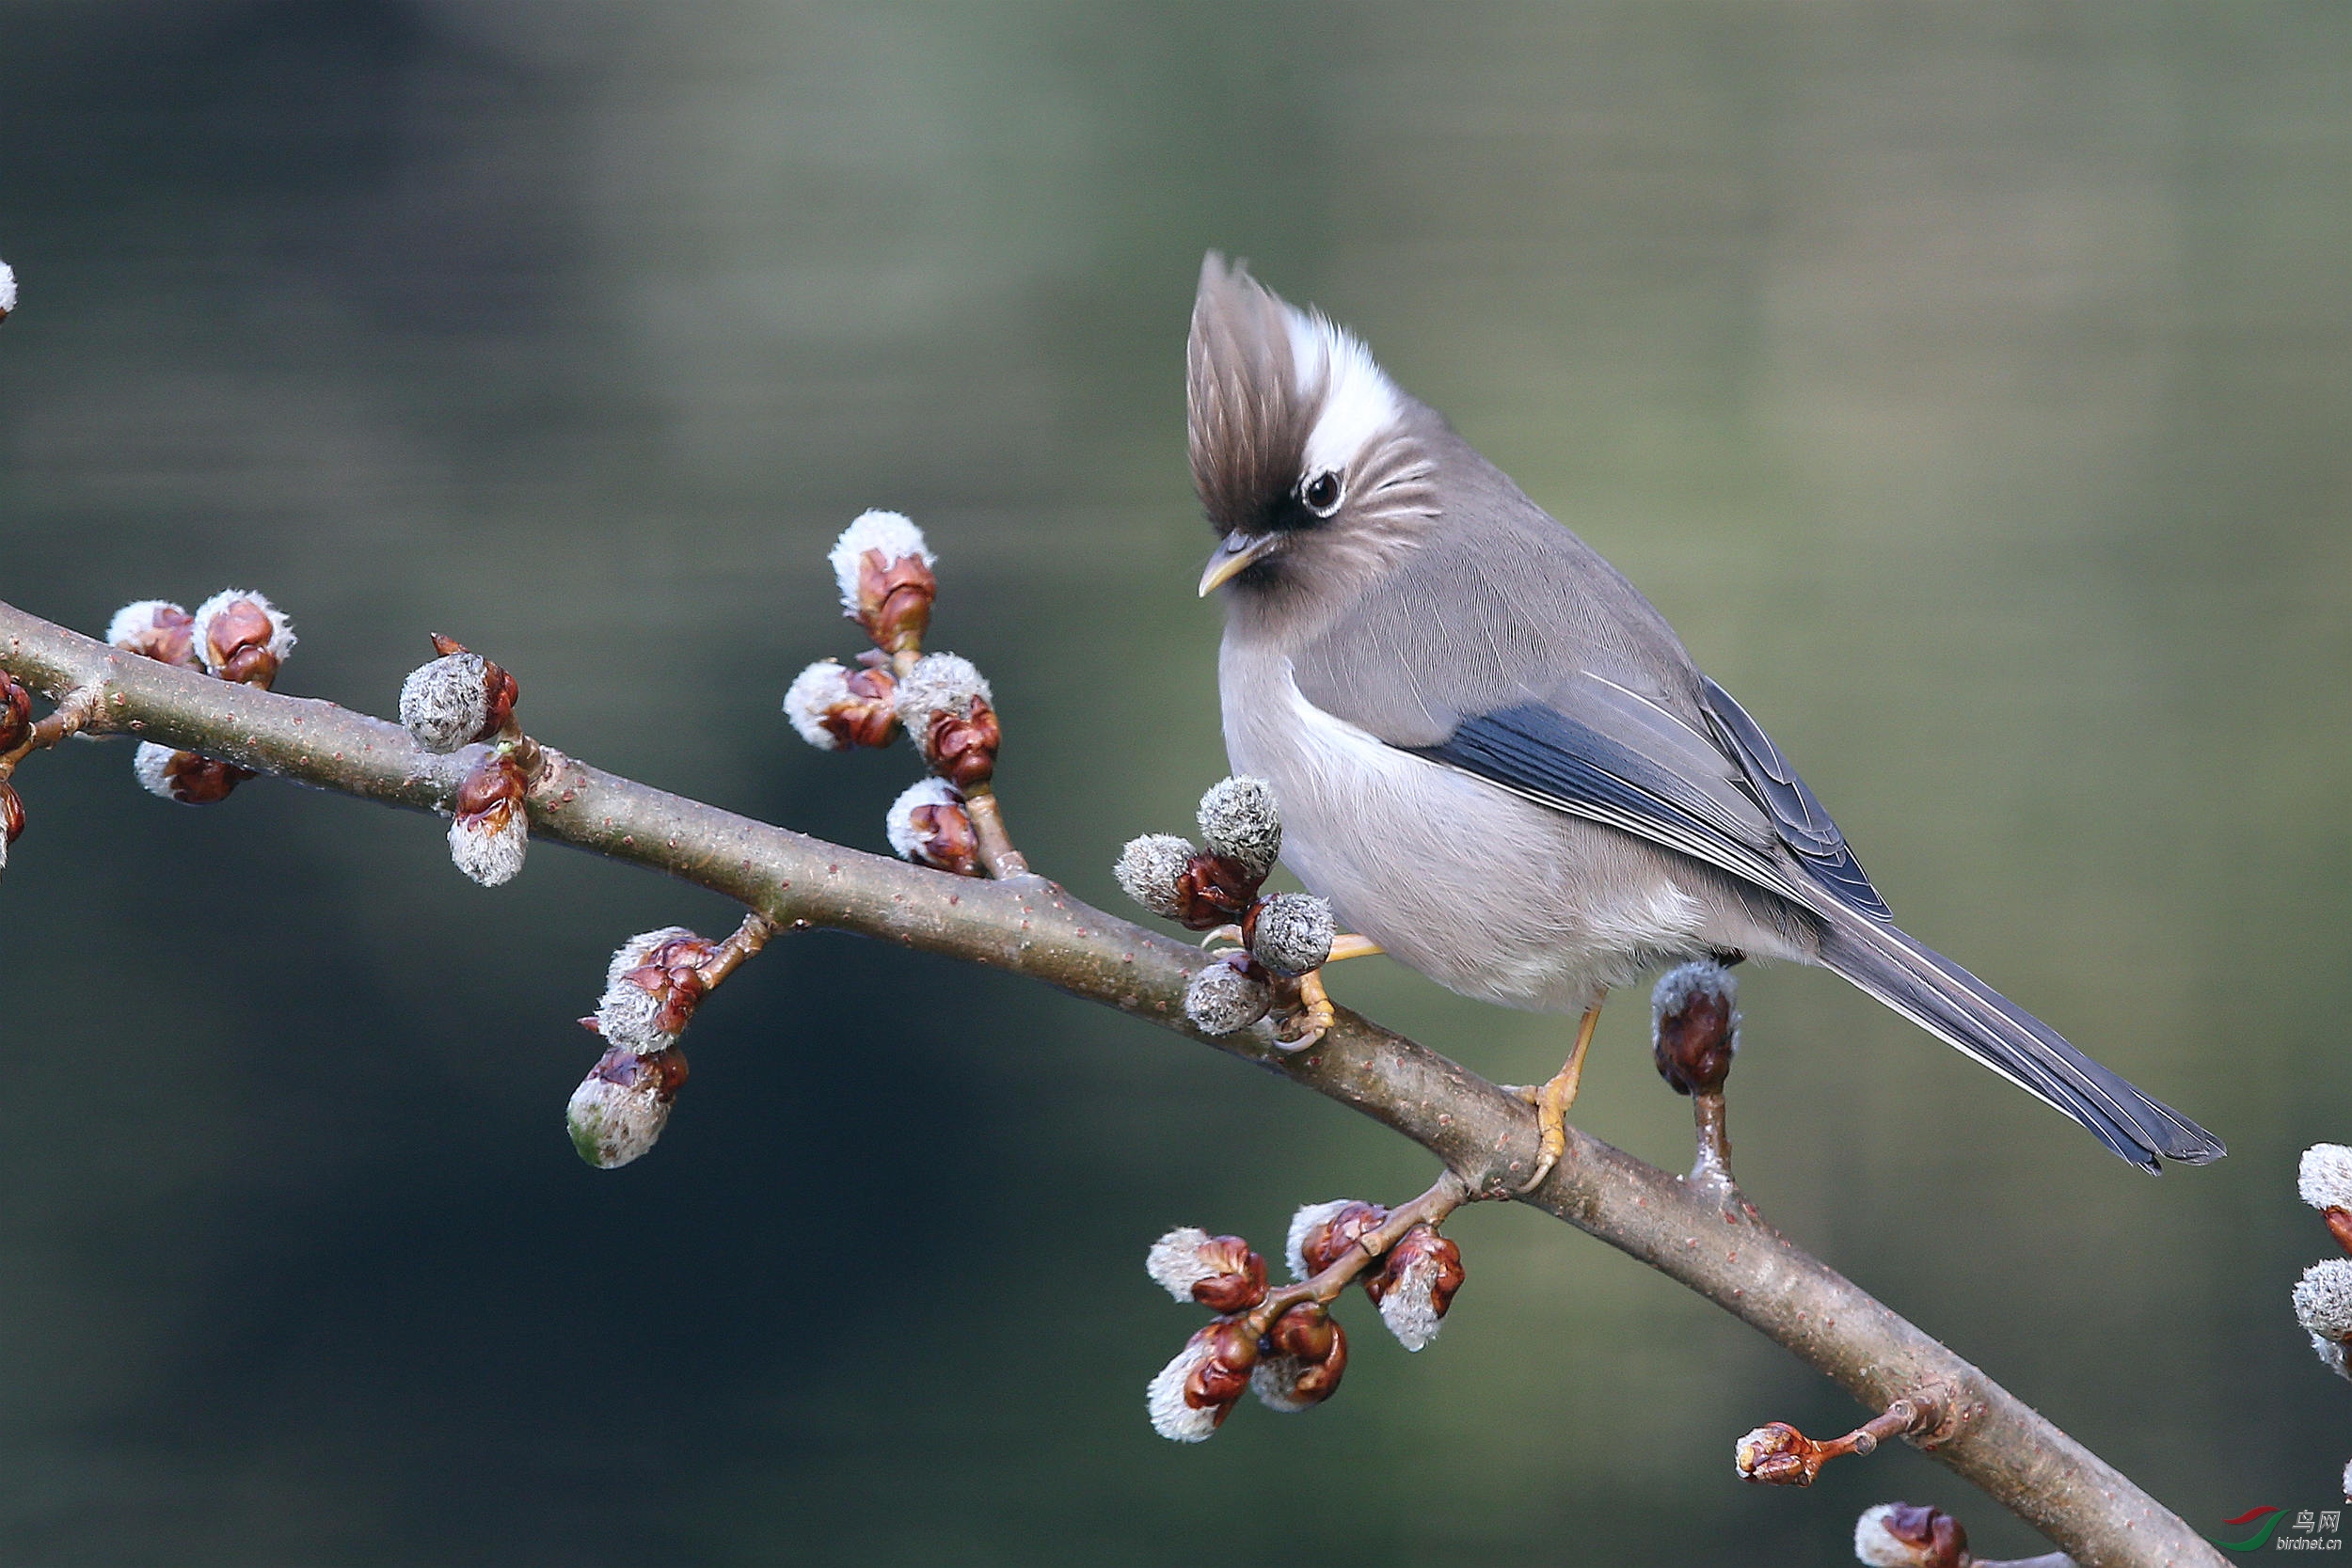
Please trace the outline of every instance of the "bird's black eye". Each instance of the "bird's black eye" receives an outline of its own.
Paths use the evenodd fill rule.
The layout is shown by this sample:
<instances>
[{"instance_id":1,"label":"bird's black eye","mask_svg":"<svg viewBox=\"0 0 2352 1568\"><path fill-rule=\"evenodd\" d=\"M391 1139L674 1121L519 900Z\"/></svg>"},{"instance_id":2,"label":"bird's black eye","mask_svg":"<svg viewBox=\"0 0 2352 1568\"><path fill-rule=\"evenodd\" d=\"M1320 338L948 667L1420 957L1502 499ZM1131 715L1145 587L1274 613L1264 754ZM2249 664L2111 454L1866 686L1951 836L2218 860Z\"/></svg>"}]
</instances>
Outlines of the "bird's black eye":
<instances>
[{"instance_id":1,"label":"bird's black eye","mask_svg":"<svg viewBox=\"0 0 2352 1568\"><path fill-rule=\"evenodd\" d=\"M1307 508L1320 516L1329 516L1336 509L1341 499L1343 487L1340 476L1335 472L1327 470L1315 474L1301 486L1300 497Z\"/></svg>"}]
</instances>

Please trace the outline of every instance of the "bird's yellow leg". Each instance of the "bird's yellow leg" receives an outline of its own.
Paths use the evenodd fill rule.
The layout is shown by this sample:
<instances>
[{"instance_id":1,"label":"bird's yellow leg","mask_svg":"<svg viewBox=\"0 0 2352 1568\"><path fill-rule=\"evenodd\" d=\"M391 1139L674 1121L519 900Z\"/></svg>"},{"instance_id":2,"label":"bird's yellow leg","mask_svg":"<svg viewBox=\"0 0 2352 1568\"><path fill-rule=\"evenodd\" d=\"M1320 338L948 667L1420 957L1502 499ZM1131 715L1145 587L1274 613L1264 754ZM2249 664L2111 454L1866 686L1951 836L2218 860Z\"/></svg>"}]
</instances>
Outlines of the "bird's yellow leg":
<instances>
[{"instance_id":1,"label":"bird's yellow leg","mask_svg":"<svg viewBox=\"0 0 2352 1568\"><path fill-rule=\"evenodd\" d=\"M1565 1148L1565 1116L1578 1095L1581 1069L1602 1008L1597 1003L1583 1013L1572 1051L1562 1069L1543 1085L1518 1088L1518 1093L1537 1108L1539 1139L1534 1172L1518 1191L1532 1192L1550 1172Z\"/></svg>"},{"instance_id":2,"label":"bird's yellow leg","mask_svg":"<svg viewBox=\"0 0 2352 1568\"><path fill-rule=\"evenodd\" d=\"M1370 939L1357 934L1343 933L1335 937L1327 963L1356 958L1381 955L1386 950ZM1218 942L1239 945L1243 940L1242 927L1228 923L1201 934L1200 944L1203 948Z\"/></svg>"},{"instance_id":3,"label":"bird's yellow leg","mask_svg":"<svg viewBox=\"0 0 2352 1568\"><path fill-rule=\"evenodd\" d=\"M1297 1015L1301 1024L1298 1034L1282 1041L1287 1050L1302 1050L1314 1043L1336 1022L1336 1013L1321 977L1321 968L1299 976L1295 983L1302 1007ZM1345 958L1377 955L1384 951L1379 945L1359 935L1343 934L1335 938L1326 965Z\"/></svg>"}]
</instances>

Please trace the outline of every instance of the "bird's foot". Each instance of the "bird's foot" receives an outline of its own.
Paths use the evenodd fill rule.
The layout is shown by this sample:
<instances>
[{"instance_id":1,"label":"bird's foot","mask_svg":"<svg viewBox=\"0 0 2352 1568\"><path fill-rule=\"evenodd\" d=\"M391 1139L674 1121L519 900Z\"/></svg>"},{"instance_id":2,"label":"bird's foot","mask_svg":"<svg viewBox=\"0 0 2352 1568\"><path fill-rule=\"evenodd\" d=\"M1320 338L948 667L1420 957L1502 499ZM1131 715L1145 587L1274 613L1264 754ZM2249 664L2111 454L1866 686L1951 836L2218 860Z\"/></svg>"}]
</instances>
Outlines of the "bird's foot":
<instances>
[{"instance_id":1,"label":"bird's foot","mask_svg":"<svg viewBox=\"0 0 2352 1568\"><path fill-rule=\"evenodd\" d=\"M1296 1026L1296 1032L1279 1037L1285 1050L1301 1051L1318 1042L1336 1022L1336 1012L1322 980L1322 968L1299 975L1294 983L1299 1006L1287 1022ZM1368 939L1357 934L1343 934L1335 938L1324 966L1342 959L1380 954L1384 949Z\"/></svg>"},{"instance_id":2,"label":"bird's foot","mask_svg":"<svg viewBox=\"0 0 2352 1568\"><path fill-rule=\"evenodd\" d=\"M1518 1190L1521 1195L1533 1191L1549 1175L1565 1149L1565 1116L1577 1097L1584 1060L1601 1010L1597 1003L1583 1014L1572 1052L1561 1070L1542 1085L1514 1086L1511 1091L1536 1108L1539 1136L1534 1173Z\"/></svg>"}]
</instances>

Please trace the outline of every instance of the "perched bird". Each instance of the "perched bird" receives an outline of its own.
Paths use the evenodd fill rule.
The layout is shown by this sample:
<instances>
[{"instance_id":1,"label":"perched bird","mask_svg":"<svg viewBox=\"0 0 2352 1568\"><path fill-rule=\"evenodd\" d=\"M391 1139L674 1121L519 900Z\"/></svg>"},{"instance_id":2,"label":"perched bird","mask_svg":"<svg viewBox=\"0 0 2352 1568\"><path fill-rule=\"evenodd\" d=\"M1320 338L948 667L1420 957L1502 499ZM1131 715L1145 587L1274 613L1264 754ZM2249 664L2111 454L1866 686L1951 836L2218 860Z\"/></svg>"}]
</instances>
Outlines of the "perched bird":
<instances>
[{"instance_id":1,"label":"perched bird","mask_svg":"<svg viewBox=\"0 0 2352 1568\"><path fill-rule=\"evenodd\" d=\"M1663 617L1619 572L1516 487L1430 408L1398 389L1359 341L1320 315L1295 309L1212 252L1200 276L1188 344L1188 451L1197 491L1220 539L1199 586L1227 602L1219 668L1224 734L1232 768L1270 782L1283 819L1282 862L1370 942L1457 993L1528 1010L1584 1014L1572 1055L1534 1099L1542 1132L1533 1187L1565 1148L1564 1118L1603 997L1646 969L1700 956L1753 956L1822 966L2076 1120L2124 1159L2154 1171L2161 1157L2198 1164L2222 1156L2221 1142L2077 1051L2048 1026L1900 930L1825 809L1755 719L1697 668Z\"/></svg>"}]
</instances>

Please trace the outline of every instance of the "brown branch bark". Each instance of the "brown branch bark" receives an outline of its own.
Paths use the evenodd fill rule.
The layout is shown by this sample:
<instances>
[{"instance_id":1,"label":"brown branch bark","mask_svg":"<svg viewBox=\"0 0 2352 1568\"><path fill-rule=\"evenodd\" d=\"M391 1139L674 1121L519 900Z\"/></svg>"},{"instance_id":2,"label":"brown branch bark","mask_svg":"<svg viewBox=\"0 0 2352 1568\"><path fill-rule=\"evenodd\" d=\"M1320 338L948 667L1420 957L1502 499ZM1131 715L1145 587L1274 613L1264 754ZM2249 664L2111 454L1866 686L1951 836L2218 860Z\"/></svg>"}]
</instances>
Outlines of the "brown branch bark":
<instances>
[{"instance_id":1,"label":"brown branch bark","mask_svg":"<svg viewBox=\"0 0 2352 1568\"><path fill-rule=\"evenodd\" d=\"M528 801L532 835L659 870L736 899L781 927L844 928L1025 974L1195 1037L1338 1101L1422 1145L1483 1197L1519 1197L1661 1271L1766 1334L1879 1413L1901 1399L1933 1405L1941 1420L1912 1440L2043 1533L2087 1568L2221 1562L2217 1553L2176 1516L1965 1360L1774 1231L1755 1212L1570 1128L1565 1156L1534 1192L1513 1194L1535 1156L1535 1116L1525 1102L1438 1053L1343 1009L1321 1041L1295 1054L1278 1050L1268 1027L1223 1038L1200 1036L1185 1023L1181 999L1201 952L1088 906L1040 876L982 882L912 866L764 824L609 774L546 747ZM0 668L56 701L75 695L87 733L133 735L341 793L422 810L445 811L474 753L426 754L397 726L320 701L273 694L127 655L0 603Z\"/></svg>"}]
</instances>

